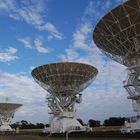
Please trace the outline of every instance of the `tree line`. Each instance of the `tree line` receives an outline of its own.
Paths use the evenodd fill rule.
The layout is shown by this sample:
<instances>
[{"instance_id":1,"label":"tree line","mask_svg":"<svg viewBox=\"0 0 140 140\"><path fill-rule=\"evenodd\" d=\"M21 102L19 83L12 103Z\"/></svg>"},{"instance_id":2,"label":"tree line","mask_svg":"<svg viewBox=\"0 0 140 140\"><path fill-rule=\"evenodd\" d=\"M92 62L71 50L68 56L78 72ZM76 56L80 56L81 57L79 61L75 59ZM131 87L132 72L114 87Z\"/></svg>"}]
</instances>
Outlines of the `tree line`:
<instances>
[{"instance_id":1,"label":"tree line","mask_svg":"<svg viewBox=\"0 0 140 140\"><path fill-rule=\"evenodd\" d=\"M101 122L102 121L90 119L88 120L88 124L85 124L82 119L78 118L77 120L83 125L88 125L90 127L100 127L101 125L104 126L120 126L124 125L124 123L126 119L125 117L111 117L105 120L104 121L102 125ZM30 123L25 120L22 120L22 121L11 124L11 127L14 128L20 127L20 129L43 129L45 127L49 127L49 124L37 123L36 124Z\"/></svg>"},{"instance_id":2,"label":"tree line","mask_svg":"<svg viewBox=\"0 0 140 140\"><path fill-rule=\"evenodd\" d=\"M100 127L101 125L104 126L120 126L124 125L124 123L126 119L125 117L111 117L105 120L104 121L102 125L101 122L102 121L90 119L88 122L88 126L91 127ZM84 123L81 119L76 119L83 125L87 125L85 124Z\"/></svg>"},{"instance_id":3,"label":"tree line","mask_svg":"<svg viewBox=\"0 0 140 140\"><path fill-rule=\"evenodd\" d=\"M27 122L29 121L23 120L22 121L11 124L12 129L13 128L15 128L19 127L21 129L42 129L46 126L47 127L49 127L49 124L37 123L35 124Z\"/></svg>"}]
</instances>

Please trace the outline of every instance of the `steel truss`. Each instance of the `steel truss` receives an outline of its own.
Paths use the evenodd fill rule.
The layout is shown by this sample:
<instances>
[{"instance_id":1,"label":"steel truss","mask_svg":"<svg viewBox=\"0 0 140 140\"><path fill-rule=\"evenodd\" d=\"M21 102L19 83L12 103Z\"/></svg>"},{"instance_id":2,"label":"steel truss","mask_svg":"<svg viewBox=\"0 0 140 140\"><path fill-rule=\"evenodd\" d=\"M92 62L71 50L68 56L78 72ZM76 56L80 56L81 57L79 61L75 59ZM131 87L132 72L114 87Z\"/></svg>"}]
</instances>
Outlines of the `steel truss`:
<instances>
[{"instance_id":1,"label":"steel truss","mask_svg":"<svg viewBox=\"0 0 140 140\"><path fill-rule=\"evenodd\" d=\"M128 68L128 76L126 82L124 84L124 88L127 90L128 94L129 94L128 99L132 99L133 109L134 111L140 113L140 65L135 65L135 66Z\"/></svg>"}]
</instances>

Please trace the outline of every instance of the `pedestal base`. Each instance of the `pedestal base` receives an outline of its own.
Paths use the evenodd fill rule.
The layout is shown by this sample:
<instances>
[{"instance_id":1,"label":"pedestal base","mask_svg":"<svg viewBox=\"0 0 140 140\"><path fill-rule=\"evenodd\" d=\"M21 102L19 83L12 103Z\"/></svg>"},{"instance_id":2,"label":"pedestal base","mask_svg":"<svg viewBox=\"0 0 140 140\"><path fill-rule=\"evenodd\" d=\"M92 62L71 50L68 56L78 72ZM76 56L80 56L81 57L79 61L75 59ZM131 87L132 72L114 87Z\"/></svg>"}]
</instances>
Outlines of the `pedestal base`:
<instances>
[{"instance_id":1,"label":"pedestal base","mask_svg":"<svg viewBox=\"0 0 140 140\"><path fill-rule=\"evenodd\" d=\"M54 117L53 120L52 120L49 128L46 128L46 132L44 129L44 132L53 133L62 133L69 132L67 133L78 131L86 131L87 129L87 127L81 125L78 120L74 117L74 113L72 112L64 112L59 115Z\"/></svg>"},{"instance_id":2,"label":"pedestal base","mask_svg":"<svg viewBox=\"0 0 140 140\"><path fill-rule=\"evenodd\" d=\"M83 129L83 126L76 120L78 119L72 118L54 118L55 119L51 122L51 126L50 129L51 133L63 133L68 132L75 131Z\"/></svg>"},{"instance_id":3,"label":"pedestal base","mask_svg":"<svg viewBox=\"0 0 140 140\"><path fill-rule=\"evenodd\" d=\"M11 131L15 131L7 124L2 124L0 127L0 131L2 132Z\"/></svg>"}]
</instances>

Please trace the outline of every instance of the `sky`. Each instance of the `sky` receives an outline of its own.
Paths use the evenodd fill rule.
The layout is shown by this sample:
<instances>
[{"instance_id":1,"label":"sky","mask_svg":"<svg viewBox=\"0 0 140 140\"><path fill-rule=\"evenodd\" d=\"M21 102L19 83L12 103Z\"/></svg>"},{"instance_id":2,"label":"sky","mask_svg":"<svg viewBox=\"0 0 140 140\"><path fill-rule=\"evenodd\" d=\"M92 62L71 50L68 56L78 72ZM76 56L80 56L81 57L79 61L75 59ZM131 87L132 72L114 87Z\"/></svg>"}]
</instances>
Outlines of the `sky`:
<instances>
[{"instance_id":1,"label":"sky","mask_svg":"<svg viewBox=\"0 0 140 140\"><path fill-rule=\"evenodd\" d=\"M33 79L31 75L32 69L43 64L66 61L79 62L89 64L97 68L99 72L94 82L86 89L82 92L83 96L83 99L81 104L76 105L77 113L77 118L81 118L86 123L89 119L93 119L102 121L110 117L118 117L131 116L135 114L132 109L131 101L127 99L127 93L123 87L123 80L125 80L127 71L126 67L114 61L107 57L97 48L92 39L93 30L100 19L113 8L122 3L122 0L48 0L24 0L20 1L16 0L0 0L0 102L4 102L7 97L9 102L20 103L24 105L15 113L15 116L12 122L24 120L33 123L39 122L48 123L49 119L47 103L45 98L48 93L38 85Z\"/></svg>"}]
</instances>

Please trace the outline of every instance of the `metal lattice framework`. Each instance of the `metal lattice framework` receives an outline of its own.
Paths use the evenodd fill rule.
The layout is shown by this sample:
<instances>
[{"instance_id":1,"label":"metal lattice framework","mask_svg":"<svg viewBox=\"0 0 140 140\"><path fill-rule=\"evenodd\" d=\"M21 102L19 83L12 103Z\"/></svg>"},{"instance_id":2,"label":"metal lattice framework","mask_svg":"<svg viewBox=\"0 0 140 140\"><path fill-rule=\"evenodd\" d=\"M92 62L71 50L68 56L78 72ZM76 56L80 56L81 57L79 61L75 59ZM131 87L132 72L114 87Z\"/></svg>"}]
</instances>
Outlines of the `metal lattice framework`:
<instances>
[{"instance_id":1,"label":"metal lattice framework","mask_svg":"<svg viewBox=\"0 0 140 140\"><path fill-rule=\"evenodd\" d=\"M36 82L42 87L50 93L47 97L48 105L48 106L51 110L50 114L54 115L51 121L56 119L59 115L61 117L57 120L61 120L64 116L68 118L73 118L74 112L75 112L74 108L75 102L80 103L81 101L81 93L86 87L90 85L95 78L98 72L96 68L87 64L76 63L72 62L62 62L58 63L53 63L45 65L40 66L36 68L32 71L32 75ZM71 123L75 123L74 119ZM64 114L62 115L59 114ZM69 124L64 124L67 125Z\"/></svg>"},{"instance_id":2,"label":"metal lattice framework","mask_svg":"<svg viewBox=\"0 0 140 140\"><path fill-rule=\"evenodd\" d=\"M97 25L95 29L93 34L93 38L95 43L101 50L101 51L114 60L128 67L128 78L124 86L128 92L130 96L128 98L132 99L133 100L134 110L138 112L140 112L140 86L139 88L140 83L139 79L140 73L140 0L130 0L126 2L117 7L111 11L100 20Z\"/></svg>"},{"instance_id":3,"label":"metal lattice framework","mask_svg":"<svg viewBox=\"0 0 140 140\"><path fill-rule=\"evenodd\" d=\"M13 118L14 116L15 111L20 107L23 105L21 104L7 103L0 103L0 116L1 124L2 126L0 128L0 131L2 131L4 130L1 130L1 128L3 128L4 125L5 126L7 127L4 127L6 129L7 128L8 131L10 127L11 131L12 130L9 125L10 123L10 118Z\"/></svg>"}]
</instances>

